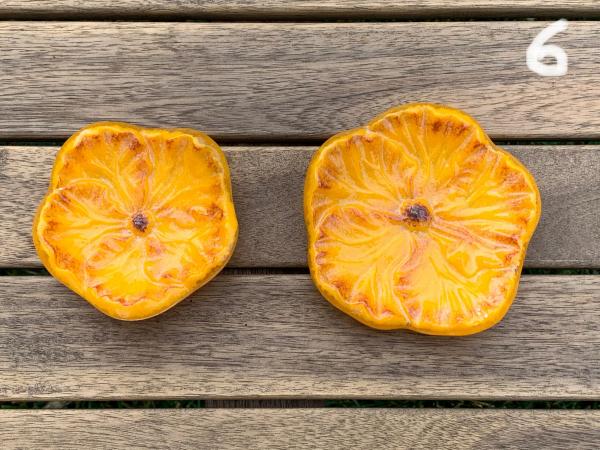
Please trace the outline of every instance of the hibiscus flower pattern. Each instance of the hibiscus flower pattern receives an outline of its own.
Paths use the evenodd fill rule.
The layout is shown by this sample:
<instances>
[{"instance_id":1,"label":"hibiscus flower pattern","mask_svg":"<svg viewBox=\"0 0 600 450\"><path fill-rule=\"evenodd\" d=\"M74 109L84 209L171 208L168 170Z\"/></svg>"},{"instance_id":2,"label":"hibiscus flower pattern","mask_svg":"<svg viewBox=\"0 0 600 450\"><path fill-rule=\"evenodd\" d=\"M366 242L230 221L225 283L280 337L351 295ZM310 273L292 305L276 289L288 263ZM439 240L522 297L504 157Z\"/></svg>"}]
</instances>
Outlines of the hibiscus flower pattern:
<instances>
[{"instance_id":1,"label":"hibiscus flower pattern","mask_svg":"<svg viewBox=\"0 0 600 450\"><path fill-rule=\"evenodd\" d=\"M119 125L96 125L83 130L68 141L57 156L49 192L38 213L36 236L38 249L46 255L56 277L100 308L116 304L119 318L128 319L135 305L152 315L171 306L204 283L223 267L231 255L237 235L237 223L232 203L228 169L222 152L210 139L199 133L186 130L155 130Z\"/></svg>"},{"instance_id":2,"label":"hibiscus flower pattern","mask_svg":"<svg viewBox=\"0 0 600 450\"><path fill-rule=\"evenodd\" d=\"M429 105L415 105L393 110L377 118L366 127L341 134L328 141L315 156L308 172L305 193L306 219L309 233L309 264L314 278L325 297L336 306L364 323L377 328L407 328L431 334L468 334L502 318L514 298L527 245L538 221L540 206L539 193L532 178L515 158L493 144L474 120L457 110Z\"/></svg>"}]
</instances>

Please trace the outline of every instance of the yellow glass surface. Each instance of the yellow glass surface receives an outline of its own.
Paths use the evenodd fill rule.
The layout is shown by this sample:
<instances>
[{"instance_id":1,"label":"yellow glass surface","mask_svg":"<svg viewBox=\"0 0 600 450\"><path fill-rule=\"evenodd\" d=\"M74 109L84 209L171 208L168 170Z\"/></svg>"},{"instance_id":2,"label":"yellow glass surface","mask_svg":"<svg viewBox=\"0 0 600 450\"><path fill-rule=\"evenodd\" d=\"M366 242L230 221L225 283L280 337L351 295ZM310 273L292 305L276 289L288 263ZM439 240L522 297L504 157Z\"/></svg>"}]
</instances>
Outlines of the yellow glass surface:
<instances>
[{"instance_id":1,"label":"yellow glass surface","mask_svg":"<svg viewBox=\"0 0 600 450\"><path fill-rule=\"evenodd\" d=\"M427 334L464 335L479 332L497 323L507 312L515 296L528 243L537 225L541 210L541 201L534 178L514 156L494 145L476 121L459 110L434 104L411 104L387 111L364 127L334 135L314 155L306 175L304 203L308 240L308 259L312 277L323 296L335 306L366 325L380 329L404 328Z\"/></svg>"},{"instance_id":2,"label":"yellow glass surface","mask_svg":"<svg viewBox=\"0 0 600 450\"><path fill-rule=\"evenodd\" d=\"M139 320L159 314L174 305L207 282L223 268L233 253L237 237L237 222L232 199L229 171L224 154L215 142L203 133L187 129L147 129L123 123L97 123L80 130L65 143L56 157L48 193L40 205L33 226L33 239L41 261L52 275L107 315L121 320Z\"/></svg>"}]
</instances>

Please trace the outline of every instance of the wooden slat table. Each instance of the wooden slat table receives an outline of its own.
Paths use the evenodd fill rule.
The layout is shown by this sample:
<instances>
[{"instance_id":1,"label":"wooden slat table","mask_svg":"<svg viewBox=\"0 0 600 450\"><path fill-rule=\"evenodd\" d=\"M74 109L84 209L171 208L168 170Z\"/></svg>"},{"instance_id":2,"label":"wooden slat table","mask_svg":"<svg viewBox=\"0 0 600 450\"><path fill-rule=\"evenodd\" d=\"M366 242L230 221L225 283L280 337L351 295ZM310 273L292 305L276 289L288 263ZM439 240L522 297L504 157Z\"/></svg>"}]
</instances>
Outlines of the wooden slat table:
<instances>
[{"instance_id":1,"label":"wooden slat table","mask_svg":"<svg viewBox=\"0 0 600 450\"><path fill-rule=\"evenodd\" d=\"M512 448L594 448L598 441L597 429L600 416L597 411L571 411L567 414L559 411L519 410L496 411L466 410L339 410L314 409L244 410L153 410L63 411L60 415L53 411L6 411L0 426L6 438L18 443L25 442L24 435L31 436L38 448L80 449L82 441L96 448L162 448L168 445L174 448L315 448L340 449L407 448L428 450L439 447L485 449Z\"/></svg>"},{"instance_id":2,"label":"wooden slat table","mask_svg":"<svg viewBox=\"0 0 600 450\"><path fill-rule=\"evenodd\" d=\"M546 22L385 22L301 24L297 23L185 23L43 22L0 22L1 57L0 136L11 139L64 139L74 130L91 121L115 119L165 126L186 125L204 130L222 142L320 142L338 130L356 127L393 105L413 101L430 101L454 105L474 115L494 139L600 139L600 104L591 100L600 97L597 66L600 29L596 22L576 21L554 40L570 51L571 71L568 77L544 78L526 69L525 50Z\"/></svg>"},{"instance_id":3,"label":"wooden slat table","mask_svg":"<svg viewBox=\"0 0 600 450\"><path fill-rule=\"evenodd\" d=\"M230 267L246 268L259 267L306 267L306 247L302 203L304 174L311 156L317 147L291 147L255 145L249 146L224 147L231 170L235 204L240 224L240 236ZM543 217L528 251L526 266L550 268L565 267L600 267L600 247L589 242L600 242L600 214L594 214L600 207L600 152L594 145L520 145L506 147L528 166L536 178L543 200ZM0 228L0 241L11 242L10 246L0 247L0 265L7 267L42 267L30 238L32 214L45 193L57 147L38 147L0 146L0 217L5 218L6 225Z\"/></svg>"},{"instance_id":4,"label":"wooden slat table","mask_svg":"<svg viewBox=\"0 0 600 450\"><path fill-rule=\"evenodd\" d=\"M306 268L302 199L303 178L310 156L323 140L338 130L355 127L390 106L412 101L448 103L472 113L496 141L501 141L531 169L541 189L544 213L525 262L528 269L600 268L600 21L600 6L595 0L419 1L250 1L8 0L0 4L0 252L0 370L0 401L204 399L209 409L83 410L0 410L2 448L188 447L461 448L598 448L600 444L600 410L405 409L321 408L326 399L600 400L600 275L591 274L525 274L513 308L499 325L483 333L455 339L367 329L331 307L315 290ZM96 120L122 120L150 126L186 126L204 130L223 144L230 164L240 228L240 241L228 268L212 282L166 314L140 323L118 322L101 315L51 277L13 275L14 269L41 269L30 239L31 218L47 187L49 172L59 144L79 127ZM568 30L551 39L569 54L569 74L547 79L530 71L525 64L526 47L549 22L522 20L529 17L554 19L572 17Z\"/></svg>"},{"instance_id":5,"label":"wooden slat table","mask_svg":"<svg viewBox=\"0 0 600 450\"><path fill-rule=\"evenodd\" d=\"M305 398L564 399L600 399L600 309L597 301L600 288L597 276L524 275L518 298L502 323L483 334L456 339L399 332L384 333L365 328L328 305L315 290L307 274L241 275L223 274L186 301L158 317L141 322L117 322L96 312L57 282L46 277L0 277L1 302L0 359L4 367L0 398L23 400L77 399L244 398Z\"/></svg>"}]
</instances>

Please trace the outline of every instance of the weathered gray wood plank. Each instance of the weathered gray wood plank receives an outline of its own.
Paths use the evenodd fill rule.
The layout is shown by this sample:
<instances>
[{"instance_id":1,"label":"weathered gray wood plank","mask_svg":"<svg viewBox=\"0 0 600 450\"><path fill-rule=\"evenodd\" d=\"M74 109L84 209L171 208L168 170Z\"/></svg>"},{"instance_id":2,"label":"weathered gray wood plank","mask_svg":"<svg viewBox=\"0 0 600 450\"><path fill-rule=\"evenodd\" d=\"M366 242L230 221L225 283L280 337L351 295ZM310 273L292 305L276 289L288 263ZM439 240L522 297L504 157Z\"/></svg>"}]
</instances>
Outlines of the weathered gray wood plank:
<instances>
[{"instance_id":1,"label":"weathered gray wood plank","mask_svg":"<svg viewBox=\"0 0 600 450\"><path fill-rule=\"evenodd\" d=\"M542 77L526 69L525 50L547 22L443 22L286 24L250 23L50 22L0 22L0 112L0 138L64 138L89 121L112 119L164 126L187 126L200 129L219 139L244 140L324 139L337 131L358 126L389 107L411 101L434 101L462 108L480 120L494 138L600 138L600 101L600 72L597 63L600 23L577 20L551 41L568 51L570 72L564 77Z\"/></svg>"},{"instance_id":2,"label":"weathered gray wood plank","mask_svg":"<svg viewBox=\"0 0 600 450\"><path fill-rule=\"evenodd\" d=\"M483 410L387 409L319 409L175 410L4 410L0 412L0 428L4 448L78 449L83 447L120 449L139 448L164 448L279 449L302 448L343 449L404 448L418 449L447 448L474 449L525 448L560 449L568 448L596 449L600 440L600 410Z\"/></svg>"},{"instance_id":3,"label":"weathered gray wood plank","mask_svg":"<svg viewBox=\"0 0 600 450\"><path fill-rule=\"evenodd\" d=\"M302 200L304 175L309 159L316 148L302 147L225 147L231 168L236 208L240 224L240 237L230 267L298 267L306 265ZM542 194L543 215L529 250L526 265L530 267L600 267L600 182L600 148L596 146L514 146L509 148L530 168L537 180ZM31 223L36 207L46 191L56 149L44 147L0 147L0 243L0 267L39 267L40 263L31 242Z\"/></svg>"},{"instance_id":4,"label":"weathered gray wood plank","mask_svg":"<svg viewBox=\"0 0 600 450\"><path fill-rule=\"evenodd\" d=\"M432 337L402 331L382 332L367 328L331 307L315 290L308 275L221 275L189 299L162 315L143 322L119 322L102 315L50 277L0 277L0 391L1 400L64 399L144 399L177 398L231 399L399 398L464 399L600 399L600 276L525 276L515 303L501 324L481 334L459 338Z\"/></svg>"},{"instance_id":5,"label":"weathered gray wood plank","mask_svg":"<svg viewBox=\"0 0 600 450\"><path fill-rule=\"evenodd\" d=\"M26 0L4 0L0 8L0 17L25 19L38 18L141 18L221 18L280 19L301 18L314 20L320 18L389 18L472 17L525 17L572 16L597 17L600 13L597 2L593 0L554 0L550 1L536 0L508 0L501 2L494 0L475 1L471 0L406 0L394 2L379 0L325 0L321 1L299 0L213 0L209 1L181 0L175 2L171 0L38 0L34 2Z\"/></svg>"}]
</instances>

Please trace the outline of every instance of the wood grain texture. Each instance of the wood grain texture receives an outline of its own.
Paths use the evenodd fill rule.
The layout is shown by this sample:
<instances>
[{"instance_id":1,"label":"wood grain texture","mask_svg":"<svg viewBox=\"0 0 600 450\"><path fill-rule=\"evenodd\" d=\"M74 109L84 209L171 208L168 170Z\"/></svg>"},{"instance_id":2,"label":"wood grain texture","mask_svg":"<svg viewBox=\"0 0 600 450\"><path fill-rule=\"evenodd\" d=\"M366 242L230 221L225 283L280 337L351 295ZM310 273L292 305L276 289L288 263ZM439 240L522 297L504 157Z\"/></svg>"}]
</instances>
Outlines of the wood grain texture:
<instances>
[{"instance_id":1,"label":"wood grain texture","mask_svg":"<svg viewBox=\"0 0 600 450\"><path fill-rule=\"evenodd\" d=\"M575 16L596 17L600 14L600 9L596 0L508 0L501 2L494 0L410 0L394 1L372 0L217 0L200 1L194 0L58 0L4 0L0 6L0 17L25 19L40 18L181 18L242 19L307 19L314 20L320 18L408 18L505 17L546 17L550 16L571 17Z\"/></svg>"},{"instance_id":2,"label":"wood grain texture","mask_svg":"<svg viewBox=\"0 0 600 450\"><path fill-rule=\"evenodd\" d=\"M306 267L306 247L302 203L304 176L309 160L316 148L302 147L225 147L231 170L235 204L240 226L240 237L229 267ZM511 146L510 150L526 164L537 180L542 195L543 213L541 221L529 249L526 265L530 267L600 267L600 216L597 212L600 207L600 148L596 146ZM46 190L56 148L42 147L0 147L0 241L8 245L0 245L0 267L40 267L40 262L31 243L31 223L36 209Z\"/></svg>"},{"instance_id":3,"label":"wood grain texture","mask_svg":"<svg viewBox=\"0 0 600 450\"><path fill-rule=\"evenodd\" d=\"M422 449L443 448L478 449L522 448L564 449L568 448L597 449L600 441L600 411L516 410L350 409L320 409L262 410L98 410L30 411L6 410L0 411L0 433L3 438L3 448L79 449L84 447L120 449L139 448L162 448L279 449L302 448L344 449L394 449L401 448Z\"/></svg>"},{"instance_id":4,"label":"wood grain texture","mask_svg":"<svg viewBox=\"0 0 600 450\"><path fill-rule=\"evenodd\" d=\"M377 114L393 106L412 101L442 102L462 109L479 119L488 133L495 138L600 138L600 72L597 59L600 30L599 22L573 21L567 30L551 40L566 49L569 57L569 73L563 77L542 77L528 70L525 63L525 50L547 22L388 22L304 24L284 23L0 22L0 84L3 88L0 97L0 139L63 138L90 121L119 120L158 126L186 126L201 129L217 139L242 140L324 139L338 131L362 125Z\"/></svg>"},{"instance_id":5,"label":"wood grain texture","mask_svg":"<svg viewBox=\"0 0 600 450\"><path fill-rule=\"evenodd\" d=\"M600 276L524 276L517 300L504 320L497 326L481 334L460 338L434 337L400 331L382 332L367 328L330 306L315 290L308 275L221 275L176 307L155 318L139 322L120 322L103 315L49 277L0 277L0 400L147 399L176 398L227 399L425 398L436 399L600 399Z\"/></svg>"}]
</instances>

